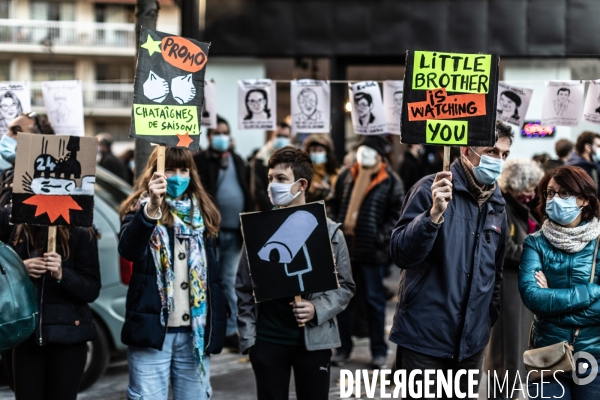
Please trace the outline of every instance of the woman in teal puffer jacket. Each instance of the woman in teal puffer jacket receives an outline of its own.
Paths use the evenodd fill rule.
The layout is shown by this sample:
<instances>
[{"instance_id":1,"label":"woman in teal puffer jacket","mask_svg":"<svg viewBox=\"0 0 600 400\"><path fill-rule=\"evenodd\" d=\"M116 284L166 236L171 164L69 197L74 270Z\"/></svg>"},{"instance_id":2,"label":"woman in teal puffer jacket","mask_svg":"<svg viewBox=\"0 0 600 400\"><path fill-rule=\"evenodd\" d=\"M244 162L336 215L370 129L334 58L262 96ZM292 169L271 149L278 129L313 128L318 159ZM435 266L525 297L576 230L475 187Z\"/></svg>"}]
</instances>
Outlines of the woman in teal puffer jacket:
<instances>
[{"instance_id":1,"label":"woman in teal puffer jacket","mask_svg":"<svg viewBox=\"0 0 600 400\"><path fill-rule=\"evenodd\" d=\"M524 303L535 315L531 336L531 348L539 348L565 341L572 344L575 352L588 352L593 360L600 362L600 287L597 272L593 283L590 283L595 245L600 232L599 211L600 207L594 183L587 173L579 167L558 167L550 172L540 181L538 189L540 201L538 213L547 217L541 230L527 237L524 243L519 278L519 290ZM540 396L542 388L544 397L578 400L599 398L600 390L600 376L587 385L576 385L571 373L556 374L546 373L541 382L529 382L529 397ZM590 376L590 369L595 365L588 359L588 370L578 378ZM578 337L574 338L577 328L581 328Z\"/></svg>"}]
</instances>

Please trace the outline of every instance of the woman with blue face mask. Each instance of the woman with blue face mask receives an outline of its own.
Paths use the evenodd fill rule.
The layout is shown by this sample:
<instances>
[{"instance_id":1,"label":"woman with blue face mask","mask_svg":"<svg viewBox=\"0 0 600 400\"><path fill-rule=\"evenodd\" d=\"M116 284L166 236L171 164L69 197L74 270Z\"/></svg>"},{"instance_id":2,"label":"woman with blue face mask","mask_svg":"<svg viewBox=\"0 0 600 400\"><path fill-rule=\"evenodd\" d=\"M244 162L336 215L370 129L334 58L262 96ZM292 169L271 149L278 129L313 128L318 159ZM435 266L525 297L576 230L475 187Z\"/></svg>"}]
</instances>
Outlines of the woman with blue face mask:
<instances>
[{"instance_id":1,"label":"woman with blue face mask","mask_svg":"<svg viewBox=\"0 0 600 400\"><path fill-rule=\"evenodd\" d=\"M227 308L219 277L215 239L220 222L219 212L202 186L190 151L167 147L165 157L165 173L157 173L157 149L151 154L145 171L136 184L133 194L121 206L122 223L119 250L122 257L133 262L133 272L128 292L126 317L122 332L122 342L128 345L129 384L127 390L127 398L167 398L171 383L174 399L210 399L212 391L210 384L210 355L221 352L225 336Z\"/></svg>"},{"instance_id":2,"label":"woman with blue face mask","mask_svg":"<svg viewBox=\"0 0 600 400\"><path fill-rule=\"evenodd\" d=\"M305 140L303 145L304 149L310 156L313 166L313 177L310 188L307 190L306 197L307 203L323 200L330 198L332 194L332 189L335 185L340 171L339 170L335 156L333 152L333 144L328 135L319 134L315 134L310 136Z\"/></svg>"},{"instance_id":3,"label":"woman with blue face mask","mask_svg":"<svg viewBox=\"0 0 600 400\"><path fill-rule=\"evenodd\" d=\"M519 290L524 304L535 316L529 340L531 349L538 349L566 341L574 348L573 353L586 352L594 362L600 363L600 288L597 271L592 275L596 245L600 234L600 206L593 181L583 169L566 165L548 172L540 182L538 189L539 202L538 213L546 217L541 230L528 236L524 242L519 275ZM592 376L590 384L582 385L576 383L571 372L554 374L546 372L541 380L529 381L529 389L532 396L540 390L548 397L579 400L595 398L600 391L600 378L589 374L593 363L588 359L588 368L575 373L578 378ZM538 369L547 369L542 361Z\"/></svg>"}]
</instances>

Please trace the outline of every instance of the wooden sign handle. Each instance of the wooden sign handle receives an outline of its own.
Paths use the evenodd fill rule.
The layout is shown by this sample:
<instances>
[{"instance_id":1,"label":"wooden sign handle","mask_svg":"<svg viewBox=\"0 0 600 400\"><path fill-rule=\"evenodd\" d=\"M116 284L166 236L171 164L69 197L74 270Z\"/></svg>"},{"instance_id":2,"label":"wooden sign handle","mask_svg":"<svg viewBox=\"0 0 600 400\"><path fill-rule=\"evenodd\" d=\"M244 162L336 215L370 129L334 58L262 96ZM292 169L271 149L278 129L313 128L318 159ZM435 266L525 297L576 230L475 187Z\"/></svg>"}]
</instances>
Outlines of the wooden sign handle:
<instances>
[{"instance_id":1,"label":"wooden sign handle","mask_svg":"<svg viewBox=\"0 0 600 400\"><path fill-rule=\"evenodd\" d=\"M164 174L165 168L165 153L166 147L162 145L158 145L157 160L157 172L163 174Z\"/></svg>"},{"instance_id":2,"label":"wooden sign handle","mask_svg":"<svg viewBox=\"0 0 600 400\"><path fill-rule=\"evenodd\" d=\"M451 146L444 146L443 166L443 171L449 171L450 169L450 154Z\"/></svg>"},{"instance_id":3,"label":"wooden sign handle","mask_svg":"<svg viewBox=\"0 0 600 400\"><path fill-rule=\"evenodd\" d=\"M57 226L53 225L49 225L51 226L48 226L48 241L47 250L50 254L50 252L55 252L56 250L56 240Z\"/></svg>"},{"instance_id":4,"label":"wooden sign handle","mask_svg":"<svg viewBox=\"0 0 600 400\"><path fill-rule=\"evenodd\" d=\"M302 301L302 300L301 296L297 295L296 297L295 295L294 301L297 303ZM303 323L298 323L299 328L300 327L304 327L306 325Z\"/></svg>"}]
</instances>

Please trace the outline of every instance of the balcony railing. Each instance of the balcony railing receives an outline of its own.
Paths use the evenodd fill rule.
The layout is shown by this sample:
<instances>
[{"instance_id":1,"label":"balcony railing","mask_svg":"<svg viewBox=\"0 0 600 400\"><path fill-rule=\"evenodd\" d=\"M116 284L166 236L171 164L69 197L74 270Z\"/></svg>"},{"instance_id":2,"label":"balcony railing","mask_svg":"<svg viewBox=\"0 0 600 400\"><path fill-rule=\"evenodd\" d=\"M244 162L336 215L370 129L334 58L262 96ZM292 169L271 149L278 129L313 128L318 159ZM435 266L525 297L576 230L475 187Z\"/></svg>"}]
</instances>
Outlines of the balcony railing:
<instances>
[{"instance_id":1,"label":"balcony railing","mask_svg":"<svg viewBox=\"0 0 600 400\"><path fill-rule=\"evenodd\" d=\"M104 23L60 21L28 20L0 19L0 43L21 44L35 44L47 46L97 46L131 48L135 48L135 29L134 24L116 23ZM174 33L178 30L173 27L160 27L165 31Z\"/></svg>"},{"instance_id":2,"label":"balcony railing","mask_svg":"<svg viewBox=\"0 0 600 400\"><path fill-rule=\"evenodd\" d=\"M133 98L133 84L110 84L96 83L94 84L83 84L83 99L85 108L128 109L132 108ZM40 83L31 83L31 102L33 107L43 107L44 103Z\"/></svg>"}]
</instances>

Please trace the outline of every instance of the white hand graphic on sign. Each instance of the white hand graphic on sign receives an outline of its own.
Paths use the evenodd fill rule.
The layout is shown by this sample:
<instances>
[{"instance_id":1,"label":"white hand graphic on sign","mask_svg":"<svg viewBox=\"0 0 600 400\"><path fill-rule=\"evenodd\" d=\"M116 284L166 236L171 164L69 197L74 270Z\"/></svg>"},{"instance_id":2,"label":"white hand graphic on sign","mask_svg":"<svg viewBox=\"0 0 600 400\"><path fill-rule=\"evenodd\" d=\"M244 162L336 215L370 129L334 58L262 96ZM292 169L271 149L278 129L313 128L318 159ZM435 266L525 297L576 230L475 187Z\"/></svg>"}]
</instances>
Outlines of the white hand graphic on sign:
<instances>
[{"instance_id":1,"label":"white hand graphic on sign","mask_svg":"<svg viewBox=\"0 0 600 400\"><path fill-rule=\"evenodd\" d=\"M180 104L184 104L190 101L195 97L196 93L196 89L193 84L192 78L192 74L188 74L190 75L176 77L172 79L171 84L171 88L172 94L175 100Z\"/></svg>"},{"instance_id":2,"label":"white hand graphic on sign","mask_svg":"<svg viewBox=\"0 0 600 400\"><path fill-rule=\"evenodd\" d=\"M144 82L143 86L143 90L144 94L148 99L158 103L160 103L165 100L169 92L169 87L167 81L160 77L151 70L148 79Z\"/></svg>"}]
</instances>

